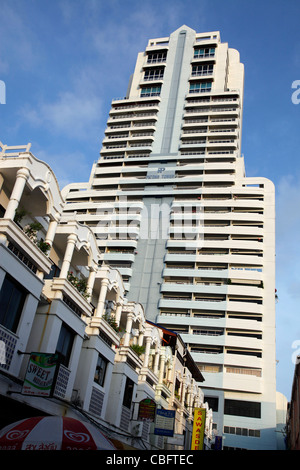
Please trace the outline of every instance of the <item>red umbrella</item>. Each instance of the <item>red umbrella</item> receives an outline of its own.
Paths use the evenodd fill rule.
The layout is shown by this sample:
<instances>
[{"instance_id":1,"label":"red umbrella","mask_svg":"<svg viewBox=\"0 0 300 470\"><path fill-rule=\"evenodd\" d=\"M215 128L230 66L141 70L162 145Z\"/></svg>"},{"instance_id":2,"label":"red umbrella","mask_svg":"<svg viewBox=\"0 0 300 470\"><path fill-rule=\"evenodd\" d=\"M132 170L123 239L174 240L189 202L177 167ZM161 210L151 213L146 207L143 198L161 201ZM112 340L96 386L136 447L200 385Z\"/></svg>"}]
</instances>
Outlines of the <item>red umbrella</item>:
<instances>
[{"instance_id":1,"label":"red umbrella","mask_svg":"<svg viewBox=\"0 0 300 470\"><path fill-rule=\"evenodd\" d=\"M113 444L103 435L99 429L90 423L81 421L70 417L49 416L43 417L33 417L21 420L4 427L0 432L0 450L116 450Z\"/></svg>"}]
</instances>

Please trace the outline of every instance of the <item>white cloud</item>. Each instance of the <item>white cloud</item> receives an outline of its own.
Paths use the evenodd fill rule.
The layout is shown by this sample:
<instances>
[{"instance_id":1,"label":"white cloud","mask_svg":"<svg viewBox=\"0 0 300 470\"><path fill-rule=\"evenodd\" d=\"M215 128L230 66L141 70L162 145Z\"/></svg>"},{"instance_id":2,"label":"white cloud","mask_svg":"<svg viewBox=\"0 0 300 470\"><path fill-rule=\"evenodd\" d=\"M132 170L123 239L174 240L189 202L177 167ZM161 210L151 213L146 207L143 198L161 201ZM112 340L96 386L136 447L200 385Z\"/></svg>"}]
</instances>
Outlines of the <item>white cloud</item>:
<instances>
[{"instance_id":1,"label":"white cloud","mask_svg":"<svg viewBox=\"0 0 300 470\"><path fill-rule=\"evenodd\" d=\"M98 71L90 67L86 67L74 74L72 70L69 71L72 77L68 82L68 89L59 91L53 100L42 98L36 103L31 102L26 104L21 108L20 113L21 120L30 124L34 127L42 129L53 135L58 135L77 140L81 140L85 141L99 139L99 131L101 127L101 122L103 118L103 101L101 93L99 91L99 82Z\"/></svg>"},{"instance_id":2,"label":"white cloud","mask_svg":"<svg viewBox=\"0 0 300 470\"><path fill-rule=\"evenodd\" d=\"M2 17L0 33L0 53L7 56L7 59L4 64L7 70L12 62L18 65L18 69L30 70L37 61L39 54L39 42L34 32L34 28L31 28L29 24L27 24L22 16L18 11L18 1L13 8L13 2L1 2L1 19ZM9 50L9 56L5 53Z\"/></svg>"},{"instance_id":3,"label":"white cloud","mask_svg":"<svg viewBox=\"0 0 300 470\"><path fill-rule=\"evenodd\" d=\"M51 102L41 102L38 106L33 108L28 106L24 107L21 113L26 120L34 126L46 127L50 133L62 134L68 137L78 139L89 138L93 132L97 123L99 128L99 120L102 114L102 103L100 98L93 95L87 97L83 89L82 93L67 91L61 92L55 101Z\"/></svg>"}]
</instances>

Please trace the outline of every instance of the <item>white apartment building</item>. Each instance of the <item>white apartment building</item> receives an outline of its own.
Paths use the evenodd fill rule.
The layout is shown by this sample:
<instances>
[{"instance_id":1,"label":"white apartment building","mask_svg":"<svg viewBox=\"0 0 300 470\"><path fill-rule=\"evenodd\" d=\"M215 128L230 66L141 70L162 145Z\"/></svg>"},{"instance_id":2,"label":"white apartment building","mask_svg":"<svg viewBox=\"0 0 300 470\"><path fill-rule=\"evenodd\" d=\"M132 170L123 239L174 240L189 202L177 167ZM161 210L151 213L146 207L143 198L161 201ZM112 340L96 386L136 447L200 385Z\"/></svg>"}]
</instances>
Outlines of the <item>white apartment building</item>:
<instances>
[{"instance_id":1,"label":"white apartment building","mask_svg":"<svg viewBox=\"0 0 300 470\"><path fill-rule=\"evenodd\" d=\"M275 220L274 186L267 178L247 178L241 148L244 70L238 52L221 41L219 32L197 33L185 25L167 37L150 39L144 52L139 53L126 96L112 102L99 160L93 165L89 182L72 184L62 190L67 202L63 215L67 221L76 210L76 217L91 228L95 235L103 264L117 268L122 275L128 300L135 300L143 305L147 319L181 334L205 379L202 388L213 410L215 434L222 437L223 449L276 449L275 306Z\"/></svg>"}]
</instances>

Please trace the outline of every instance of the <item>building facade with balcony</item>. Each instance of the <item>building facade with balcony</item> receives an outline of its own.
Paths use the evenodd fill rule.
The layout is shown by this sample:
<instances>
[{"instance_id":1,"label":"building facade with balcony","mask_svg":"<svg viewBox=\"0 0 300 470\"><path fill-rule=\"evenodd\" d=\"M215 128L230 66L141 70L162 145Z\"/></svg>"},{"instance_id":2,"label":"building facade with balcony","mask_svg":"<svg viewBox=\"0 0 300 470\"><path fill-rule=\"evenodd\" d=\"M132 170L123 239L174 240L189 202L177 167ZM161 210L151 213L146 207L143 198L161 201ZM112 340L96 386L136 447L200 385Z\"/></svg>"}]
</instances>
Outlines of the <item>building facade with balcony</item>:
<instances>
[{"instance_id":1,"label":"building facade with balcony","mask_svg":"<svg viewBox=\"0 0 300 470\"><path fill-rule=\"evenodd\" d=\"M244 71L238 52L221 41L219 32L197 33L185 25L167 37L150 39L144 52L139 53L126 97L112 102L99 159L93 166L89 182L70 185L62 190L67 202L63 216L70 219L75 210L80 221L90 227L95 235L103 264L118 268L123 278L128 300L135 300L143 305L147 319L181 334L205 379L203 390L214 411L214 431L223 438L223 448L276 449L275 298L274 185L264 177L246 178L244 158L241 153Z\"/></svg>"},{"instance_id":2,"label":"building facade with balcony","mask_svg":"<svg viewBox=\"0 0 300 470\"><path fill-rule=\"evenodd\" d=\"M30 151L30 145L11 148L1 144L0 161L0 404L1 413L0 427L23 418L39 415L65 415L94 422L120 448L150 449L189 448L194 407L207 407L206 446L211 446L211 413L198 384L204 378L190 359L175 367L177 351L164 343L164 332L156 324L147 322L143 305L127 298L123 278L117 269L101 263L101 256L93 230L79 221L74 213L72 218L63 216L63 207L65 203L53 172L47 164L37 159ZM155 435L155 423L140 414L140 403L150 400L156 408L174 409L176 413L175 432L186 436L179 442L169 442L165 436ZM39 357L49 355L59 359L51 393L46 390L40 375L34 389L28 378L29 365ZM174 401L175 391L182 400ZM181 348L184 352L184 344L181 339Z\"/></svg>"}]
</instances>

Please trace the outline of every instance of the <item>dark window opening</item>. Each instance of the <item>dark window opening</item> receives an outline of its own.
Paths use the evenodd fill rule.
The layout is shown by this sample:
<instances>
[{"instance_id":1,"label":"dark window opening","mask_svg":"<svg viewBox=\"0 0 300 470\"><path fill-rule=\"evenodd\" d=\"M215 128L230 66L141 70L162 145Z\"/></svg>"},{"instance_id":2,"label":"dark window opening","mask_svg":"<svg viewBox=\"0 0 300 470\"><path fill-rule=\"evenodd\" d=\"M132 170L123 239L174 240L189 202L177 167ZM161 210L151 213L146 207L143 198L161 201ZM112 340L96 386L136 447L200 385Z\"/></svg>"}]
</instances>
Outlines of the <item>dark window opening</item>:
<instances>
[{"instance_id":1,"label":"dark window opening","mask_svg":"<svg viewBox=\"0 0 300 470\"><path fill-rule=\"evenodd\" d=\"M257 402L244 401L238 400L234 400L226 399L225 404L224 413L230 415L249 417L256 418L261 418L261 403Z\"/></svg>"},{"instance_id":2,"label":"dark window opening","mask_svg":"<svg viewBox=\"0 0 300 470\"><path fill-rule=\"evenodd\" d=\"M124 406L130 409L131 407L133 393L134 383L132 380L127 377L126 382L124 395L123 400L123 406Z\"/></svg>"},{"instance_id":3,"label":"dark window opening","mask_svg":"<svg viewBox=\"0 0 300 470\"><path fill-rule=\"evenodd\" d=\"M101 386L105 385L104 384L105 378L108 362L103 356L99 354L97 362L95 374L94 379L95 382Z\"/></svg>"},{"instance_id":4,"label":"dark window opening","mask_svg":"<svg viewBox=\"0 0 300 470\"><path fill-rule=\"evenodd\" d=\"M60 357L60 361L64 366L68 367L69 362L74 341L75 335L74 331L70 329L67 325L63 324L61 328L60 334L58 340L56 351L56 353L58 353Z\"/></svg>"},{"instance_id":5,"label":"dark window opening","mask_svg":"<svg viewBox=\"0 0 300 470\"><path fill-rule=\"evenodd\" d=\"M27 294L27 291L16 281L8 275L6 275L1 288L0 295L0 324L9 330L15 333L17 329L24 305Z\"/></svg>"}]
</instances>

